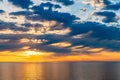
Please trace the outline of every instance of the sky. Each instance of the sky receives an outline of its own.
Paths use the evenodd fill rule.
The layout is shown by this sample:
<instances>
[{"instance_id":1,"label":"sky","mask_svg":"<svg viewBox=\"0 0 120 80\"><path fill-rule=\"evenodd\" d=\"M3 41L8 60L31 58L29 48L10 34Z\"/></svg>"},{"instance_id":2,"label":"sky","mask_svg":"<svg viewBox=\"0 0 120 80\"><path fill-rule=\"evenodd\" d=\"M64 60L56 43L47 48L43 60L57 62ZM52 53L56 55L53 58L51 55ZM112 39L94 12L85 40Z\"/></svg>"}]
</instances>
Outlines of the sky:
<instances>
[{"instance_id":1,"label":"sky","mask_svg":"<svg viewBox=\"0 0 120 80\"><path fill-rule=\"evenodd\" d=\"M118 0L0 0L0 61L20 62L34 62L65 61L120 61L120 1Z\"/></svg>"}]
</instances>

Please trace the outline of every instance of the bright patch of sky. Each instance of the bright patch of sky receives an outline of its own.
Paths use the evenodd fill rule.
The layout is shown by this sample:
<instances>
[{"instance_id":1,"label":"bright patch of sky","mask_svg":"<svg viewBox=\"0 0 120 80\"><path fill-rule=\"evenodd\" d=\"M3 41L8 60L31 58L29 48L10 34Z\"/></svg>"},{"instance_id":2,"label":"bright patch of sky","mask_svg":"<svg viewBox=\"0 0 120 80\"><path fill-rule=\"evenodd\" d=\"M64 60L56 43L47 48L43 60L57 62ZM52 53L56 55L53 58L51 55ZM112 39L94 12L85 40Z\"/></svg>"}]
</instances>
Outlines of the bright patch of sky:
<instances>
[{"instance_id":1,"label":"bright patch of sky","mask_svg":"<svg viewBox=\"0 0 120 80\"><path fill-rule=\"evenodd\" d=\"M8 2L8 0L2 0L4 1L0 2L0 9L2 9L7 13L18 11L23 10L22 8L18 7L15 6Z\"/></svg>"}]
</instances>

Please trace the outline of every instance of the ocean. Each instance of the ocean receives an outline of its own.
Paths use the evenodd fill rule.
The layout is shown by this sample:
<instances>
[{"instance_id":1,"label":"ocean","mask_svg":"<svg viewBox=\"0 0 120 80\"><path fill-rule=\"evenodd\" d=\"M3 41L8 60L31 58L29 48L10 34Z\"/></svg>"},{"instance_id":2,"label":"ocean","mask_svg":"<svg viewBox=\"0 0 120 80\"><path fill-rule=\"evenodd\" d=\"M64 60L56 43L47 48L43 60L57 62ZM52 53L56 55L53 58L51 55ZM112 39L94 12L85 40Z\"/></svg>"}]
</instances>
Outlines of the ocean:
<instances>
[{"instance_id":1,"label":"ocean","mask_svg":"<svg viewBox=\"0 0 120 80\"><path fill-rule=\"evenodd\" d=\"M51 62L47 63L0 63L0 80L120 80L120 63L118 62Z\"/></svg>"}]
</instances>

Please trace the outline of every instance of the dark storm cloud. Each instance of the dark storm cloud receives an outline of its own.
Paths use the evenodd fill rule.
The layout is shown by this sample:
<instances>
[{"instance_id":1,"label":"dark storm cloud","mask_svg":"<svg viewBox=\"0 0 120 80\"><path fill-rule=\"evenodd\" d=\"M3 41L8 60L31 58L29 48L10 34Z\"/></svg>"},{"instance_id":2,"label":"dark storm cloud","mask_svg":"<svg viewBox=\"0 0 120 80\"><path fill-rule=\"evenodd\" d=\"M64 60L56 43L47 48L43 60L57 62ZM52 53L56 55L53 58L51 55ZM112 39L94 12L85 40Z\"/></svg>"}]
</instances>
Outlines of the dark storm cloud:
<instances>
[{"instance_id":1,"label":"dark storm cloud","mask_svg":"<svg viewBox=\"0 0 120 80\"><path fill-rule=\"evenodd\" d=\"M14 5L18 7L20 7L24 9L28 9L30 8L28 7L34 3L30 0L7 0L10 2Z\"/></svg>"},{"instance_id":2,"label":"dark storm cloud","mask_svg":"<svg viewBox=\"0 0 120 80\"><path fill-rule=\"evenodd\" d=\"M116 17L115 19L116 15L114 12L104 11L102 12L95 12L94 14L96 15L105 17L102 21L106 23L115 22L117 21Z\"/></svg>"},{"instance_id":3,"label":"dark storm cloud","mask_svg":"<svg viewBox=\"0 0 120 80\"><path fill-rule=\"evenodd\" d=\"M0 10L0 13L4 13L5 11L4 10Z\"/></svg>"},{"instance_id":4,"label":"dark storm cloud","mask_svg":"<svg viewBox=\"0 0 120 80\"><path fill-rule=\"evenodd\" d=\"M13 22L8 22L0 21L0 30L11 29L9 30L20 31L28 31L28 29L26 28L15 26L17 25Z\"/></svg>"},{"instance_id":5,"label":"dark storm cloud","mask_svg":"<svg viewBox=\"0 0 120 80\"><path fill-rule=\"evenodd\" d=\"M107 9L106 10L108 9L109 10L119 10L120 8L120 3L115 3L117 4L112 4L108 5L103 9Z\"/></svg>"},{"instance_id":6,"label":"dark storm cloud","mask_svg":"<svg viewBox=\"0 0 120 80\"><path fill-rule=\"evenodd\" d=\"M68 13L64 13L56 11L53 11L53 8L55 5L51 3L47 2L48 3L42 3L38 6L35 6L31 9L33 9L35 14L38 14L41 18L39 19L48 20L54 20L60 22L62 22L66 24L71 24L74 20L79 19L77 17ZM46 7L49 9L44 9ZM48 4L49 4L49 5L48 6Z\"/></svg>"}]
</instances>

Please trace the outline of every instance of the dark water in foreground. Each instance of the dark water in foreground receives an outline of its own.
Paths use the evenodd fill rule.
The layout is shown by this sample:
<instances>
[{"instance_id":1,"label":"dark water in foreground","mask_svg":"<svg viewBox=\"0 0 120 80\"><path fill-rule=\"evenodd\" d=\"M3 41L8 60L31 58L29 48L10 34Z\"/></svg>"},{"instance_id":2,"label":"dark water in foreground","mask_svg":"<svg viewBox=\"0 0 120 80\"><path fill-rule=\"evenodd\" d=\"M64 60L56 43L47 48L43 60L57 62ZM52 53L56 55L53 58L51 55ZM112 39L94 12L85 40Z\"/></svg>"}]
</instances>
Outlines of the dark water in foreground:
<instances>
[{"instance_id":1,"label":"dark water in foreground","mask_svg":"<svg viewBox=\"0 0 120 80\"><path fill-rule=\"evenodd\" d=\"M87 63L77 62L75 63L0 63L0 80L120 80L120 63L94 63L96 62L92 63Z\"/></svg>"}]
</instances>

